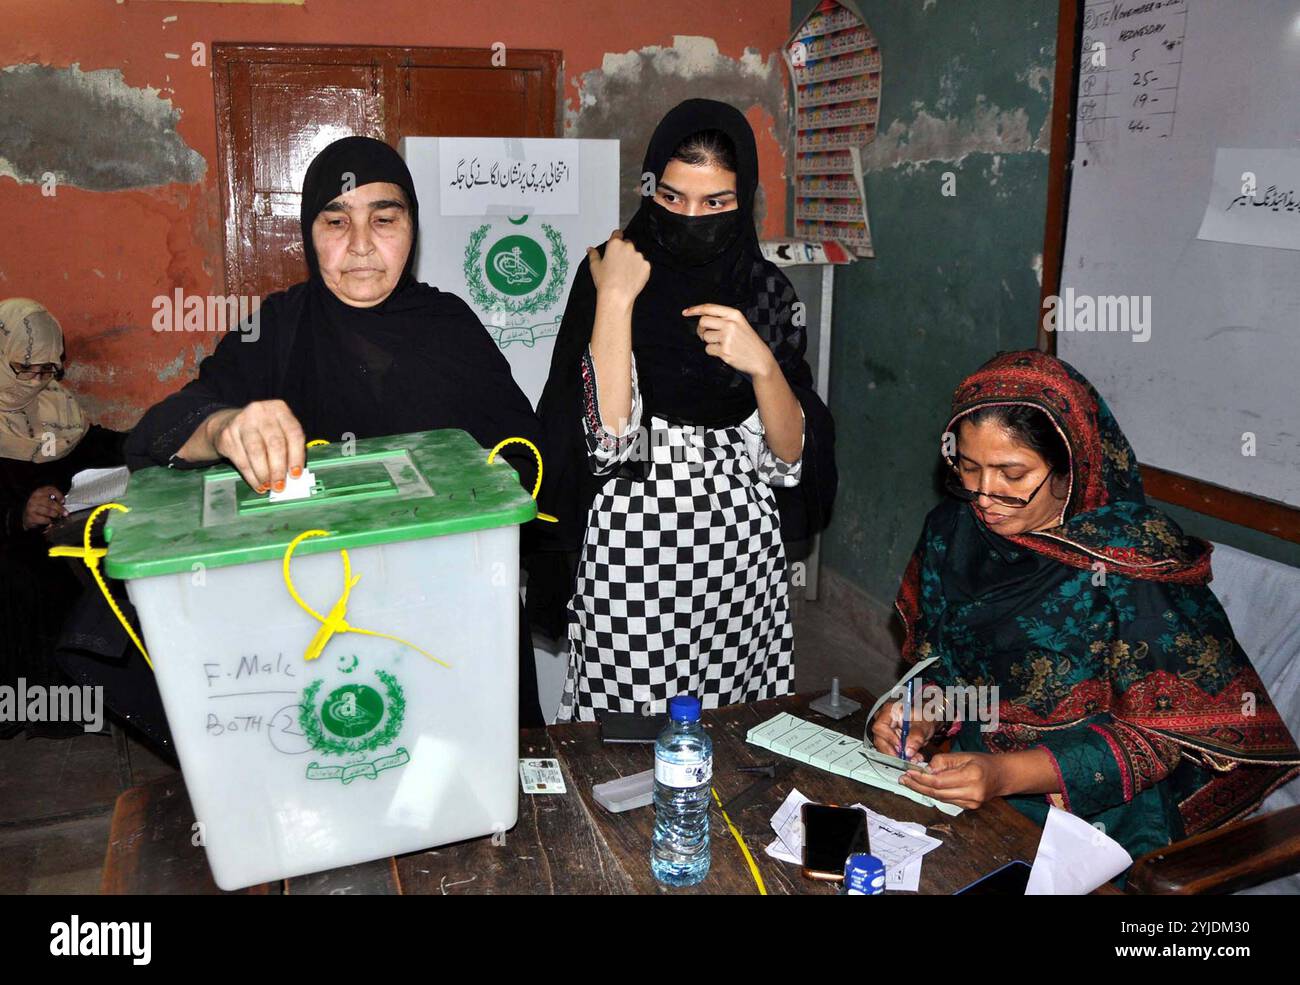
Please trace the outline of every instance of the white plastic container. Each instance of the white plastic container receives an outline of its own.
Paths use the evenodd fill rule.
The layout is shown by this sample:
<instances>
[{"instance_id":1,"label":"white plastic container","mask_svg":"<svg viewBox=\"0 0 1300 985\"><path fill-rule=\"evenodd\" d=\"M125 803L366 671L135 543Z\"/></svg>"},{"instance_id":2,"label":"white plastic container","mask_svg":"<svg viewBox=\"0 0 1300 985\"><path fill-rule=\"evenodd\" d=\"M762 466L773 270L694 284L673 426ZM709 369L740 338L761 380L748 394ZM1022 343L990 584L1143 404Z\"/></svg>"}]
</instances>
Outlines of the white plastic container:
<instances>
[{"instance_id":1,"label":"white plastic container","mask_svg":"<svg viewBox=\"0 0 1300 985\"><path fill-rule=\"evenodd\" d=\"M315 496L269 505L227 467L192 473L153 468L134 474L124 502L132 512L113 515L106 572L124 580L140 620L215 883L228 890L504 831L516 824L518 801L518 525L535 516L535 505L504 460L486 465L486 452L462 431L441 431L361 441L350 456L337 446L313 450L307 465L317 478ZM398 637L451 665L445 668L404 642L352 632L333 634L317 660L303 657L322 624L293 601L283 578L282 557L295 536L313 528L331 533L301 541L292 554L290 577L302 600L324 618L344 591L344 547L355 579L344 616L349 625Z\"/></svg>"}]
</instances>

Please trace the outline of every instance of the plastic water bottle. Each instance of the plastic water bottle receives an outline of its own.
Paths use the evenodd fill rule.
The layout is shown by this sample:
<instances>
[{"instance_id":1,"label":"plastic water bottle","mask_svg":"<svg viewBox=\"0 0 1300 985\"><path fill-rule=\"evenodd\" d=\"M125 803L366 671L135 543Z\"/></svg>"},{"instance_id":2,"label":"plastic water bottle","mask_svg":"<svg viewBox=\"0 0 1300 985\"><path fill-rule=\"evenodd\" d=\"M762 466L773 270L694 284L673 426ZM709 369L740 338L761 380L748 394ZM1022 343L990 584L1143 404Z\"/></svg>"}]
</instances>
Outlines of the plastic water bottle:
<instances>
[{"instance_id":1,"label":"plastic water bottle","mask_svg":"<svg viewBox=\"0 0 1300 985\"><path fill-rule=\"evenodd\" d=\"M668 886L690 886L701 882L707 875L710 864L709 820L712 768L712 742L700 724L701 705L696 697L678 696L668 702L670 722L656 740L654 799L656 815L652 844L651 867L655 879Z\"/></svg>"}]
</instances>

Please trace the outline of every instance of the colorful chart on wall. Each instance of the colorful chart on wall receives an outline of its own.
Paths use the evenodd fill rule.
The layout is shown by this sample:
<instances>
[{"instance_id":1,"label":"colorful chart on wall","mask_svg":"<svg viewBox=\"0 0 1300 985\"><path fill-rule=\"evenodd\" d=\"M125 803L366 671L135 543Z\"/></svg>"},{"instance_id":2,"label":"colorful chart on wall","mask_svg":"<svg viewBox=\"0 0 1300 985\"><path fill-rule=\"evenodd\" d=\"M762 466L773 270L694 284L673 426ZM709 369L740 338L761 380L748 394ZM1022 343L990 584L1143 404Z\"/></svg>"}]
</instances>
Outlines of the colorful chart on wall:
<instances>
[{"instance_id":1,"label":"colorful chart on wall","mask_svg":"<svg viewBox=\"0 0 1300 985\"><path fill-rule=\"evenodd\" d=\"M798 239L839 241L861 257L874 257L861 166L861 148L875 138L881 93L881 54L877 40L852 0L823 0L792 35L783 51L793 83L796 120L794 175L795 189L794 234Z\"/></svg>"}]
</instances>

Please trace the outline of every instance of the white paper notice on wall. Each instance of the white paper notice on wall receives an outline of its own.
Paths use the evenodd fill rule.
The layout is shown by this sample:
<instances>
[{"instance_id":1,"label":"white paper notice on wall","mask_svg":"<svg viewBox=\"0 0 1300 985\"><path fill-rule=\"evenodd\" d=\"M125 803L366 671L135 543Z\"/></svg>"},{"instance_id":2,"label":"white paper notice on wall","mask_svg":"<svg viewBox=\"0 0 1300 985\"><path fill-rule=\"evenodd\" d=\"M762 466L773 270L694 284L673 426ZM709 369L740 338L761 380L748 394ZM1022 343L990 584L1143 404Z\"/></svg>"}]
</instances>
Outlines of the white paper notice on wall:
<instances>
[{"instance_id":1,"label":"white paper notice on wall","mask_svg":"<svg viewBox=\"0 0 1300 985\"><path fill-rule=\"evenodd\" d=\"M443 138L438 143L440 180L439 195L440 214L444 216L463 216L493 214L534 215L573 215L579 213L580 193L578 148L576 142L539 138Z\"/></svg>"},{"instance_id":2,"label":"white paper notice on wall","mask_svg":"<svg viewBox=\"0 0 1300 985\"><path fill-rule=\"evenodd\" d=\"M1219 148L1216 157L1210 196L1197 239L1284 249L1300 250L1300 150Z\"/></svg>"},{"instance_id":3,"label":"white paper notice on wall","mask_svg":"<svg viewBox=\"0 0 1300 985\"><path fill-rule=\"evenodd\" d=\"M571 287L589 247L603 243L618 224L619 142L613 139L405 137L398 147L411 172L418 198L432 210L436 201L444 211L435 221L422 222L414 272L419 280L460 297L470 306L509 363L514 379L536 407L548 377L552 353ZM509 186L509 167L524 161L529 175L547 173L561 181L547 192L544 182ZM494 165L506 166L506 185L466 185L476 159L481 173L490 176Z\"/></svg>"}]
</instances>

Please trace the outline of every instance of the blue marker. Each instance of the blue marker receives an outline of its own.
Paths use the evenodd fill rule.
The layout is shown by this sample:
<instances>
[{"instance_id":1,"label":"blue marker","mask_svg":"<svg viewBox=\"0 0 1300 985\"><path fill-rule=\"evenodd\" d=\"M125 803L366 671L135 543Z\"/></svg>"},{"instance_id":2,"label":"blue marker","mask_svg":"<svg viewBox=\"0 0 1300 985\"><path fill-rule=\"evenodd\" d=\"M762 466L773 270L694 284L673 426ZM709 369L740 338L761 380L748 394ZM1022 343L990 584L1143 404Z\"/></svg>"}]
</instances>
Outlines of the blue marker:
<instances>
[{"instance_id":1,"label":"blue marker","mask_svg":"<svg viewBox=\"0 0 1300 985\"><path fill-rule=\"evenodd\" d=\"M899 751L899 759L907 760L906 745L910 727L911 713L914 690L914 681L909 679L907 686L907 692L903 712Z\"/></svg>"}]
</instances>

